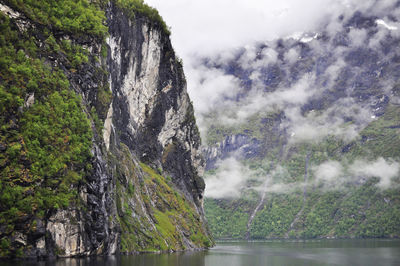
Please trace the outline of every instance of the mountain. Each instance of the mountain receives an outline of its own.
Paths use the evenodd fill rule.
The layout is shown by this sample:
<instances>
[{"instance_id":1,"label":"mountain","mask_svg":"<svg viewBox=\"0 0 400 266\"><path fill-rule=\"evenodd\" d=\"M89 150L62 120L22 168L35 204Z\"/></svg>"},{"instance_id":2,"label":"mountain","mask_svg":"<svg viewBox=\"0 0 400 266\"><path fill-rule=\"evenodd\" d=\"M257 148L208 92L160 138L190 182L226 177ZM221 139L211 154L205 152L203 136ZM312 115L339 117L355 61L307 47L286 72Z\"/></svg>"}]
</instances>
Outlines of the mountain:
<instances>
[{"instance_id":1,"label":"mountain","mask_svg":"<svg viewBox=\"0 0 400 266\"><path fill-rule=\"evenodd\" d=\"M381 10L375 5L365 10L353 10L321 24L320 28L314 32L298 33L291 36L242 48L214 58L204 58L201 65L211 72L223 73L235 86L221 94L217 106L203 116L206 144L203 151L207 162L205 211L211 230L216 238L225 239L318 238L400 237L400 177L399 172L400 152L400 24L398 18L400 3L394 1L390 9Z\"/></svg>"},{"instance_id":2,"label":"mountain","mask_svg":"<svg viewBox=\"0 0 400 266\"><path fill-rule=\"evenodd\" d=\"M205 223L203 204L204 181L201 177L205 162L200 153L200 139L180 59L176 57L170 42L168 29L156 10L138 0L58 1L0 0L0 125L0 257L26 257L81 256L103 254L188 250L210 247L213 243Z\"/></svg>"}]
</instances>

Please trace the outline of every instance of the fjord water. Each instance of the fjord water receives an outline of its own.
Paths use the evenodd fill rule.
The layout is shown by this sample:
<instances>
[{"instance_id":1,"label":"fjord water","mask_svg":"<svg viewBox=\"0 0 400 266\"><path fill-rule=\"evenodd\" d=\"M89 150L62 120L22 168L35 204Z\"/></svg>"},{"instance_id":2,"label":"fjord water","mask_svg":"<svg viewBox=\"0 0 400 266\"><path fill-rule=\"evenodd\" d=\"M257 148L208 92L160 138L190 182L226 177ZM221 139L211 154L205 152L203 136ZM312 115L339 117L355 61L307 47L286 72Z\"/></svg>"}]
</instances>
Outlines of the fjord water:
<instances>
[{"instance_id":1,"label":"fjord water","mask_svg":"<svg viewBox=\"0 0 400 266\"><path fill-rule=\"evenodd\" d=\"M46 266L50 265L63 266L132 266L136 265L143 266L228 266L295 265L361 265L365 266L388 265L400 265L400 240L394 240L378 239L376 240L290 240L285 241L277 240L270 241L240 242L218 242L215 247L207 251L187 252L183 252L167 254L144 254L132 256L120 256L62 259L56 261L28 262L22 262L4 263L4 266L32 265L39 266Z\"/></svg>"}]
</instances>

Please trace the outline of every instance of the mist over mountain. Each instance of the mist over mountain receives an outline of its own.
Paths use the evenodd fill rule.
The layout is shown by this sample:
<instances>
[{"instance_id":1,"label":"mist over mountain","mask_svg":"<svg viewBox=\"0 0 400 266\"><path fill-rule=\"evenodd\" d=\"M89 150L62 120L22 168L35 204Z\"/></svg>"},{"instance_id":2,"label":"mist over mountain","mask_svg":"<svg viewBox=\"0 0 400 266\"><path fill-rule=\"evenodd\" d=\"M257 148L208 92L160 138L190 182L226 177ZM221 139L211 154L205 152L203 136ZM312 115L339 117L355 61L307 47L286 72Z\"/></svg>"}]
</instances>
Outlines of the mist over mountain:
<instances>
[{"instance_id":1,"label":"mist over mountain","mask_svg":"<svg viewBox=\"0 0 400 266\"><path fill-rule=\"evenodd\" d=\"M262 41L223 53L218 56L200 58L196 79L205 89L204 95L212 95L197 105L207 161L206 192L206 211L213 233L220 238L329 237L392 237L400 235L399 184L400 140L399 136L400 120L400 25L399 21L400 3L396 1L371 1L330 18L312 31L297 32L286 37L268 41ZM195 98L201 98L200 91Z\"/></svg>"}]
</instances>

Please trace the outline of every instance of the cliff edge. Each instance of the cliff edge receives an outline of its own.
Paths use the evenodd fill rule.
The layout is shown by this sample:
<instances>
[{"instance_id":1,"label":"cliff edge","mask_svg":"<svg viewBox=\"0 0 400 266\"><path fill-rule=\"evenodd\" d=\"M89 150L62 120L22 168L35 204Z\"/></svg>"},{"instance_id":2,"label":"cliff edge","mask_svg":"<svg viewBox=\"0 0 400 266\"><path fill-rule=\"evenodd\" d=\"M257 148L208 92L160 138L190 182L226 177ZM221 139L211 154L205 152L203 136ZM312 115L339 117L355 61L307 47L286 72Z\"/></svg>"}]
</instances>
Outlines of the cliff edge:
<instances>
[{"instance_id":1,"label":"cliff edge","mask_svg":"<svg viewBox=\"0 0 400 266\"><path fill-rule=\"evenodd\" d=\"M0 257L63 257L153 251L172 251L208 248L213 242L208 231L203 210L204 182L202 178L204 161L200 154L200 138L187 90L181 61L176 56L170 42L168 30L156 11L140 1L95 1L75 3L65 0L52 3L45 1L0 1L1 38L0 87L1 114L0 165L1 178L0 189Z\"/></svg>"}]
</instances>

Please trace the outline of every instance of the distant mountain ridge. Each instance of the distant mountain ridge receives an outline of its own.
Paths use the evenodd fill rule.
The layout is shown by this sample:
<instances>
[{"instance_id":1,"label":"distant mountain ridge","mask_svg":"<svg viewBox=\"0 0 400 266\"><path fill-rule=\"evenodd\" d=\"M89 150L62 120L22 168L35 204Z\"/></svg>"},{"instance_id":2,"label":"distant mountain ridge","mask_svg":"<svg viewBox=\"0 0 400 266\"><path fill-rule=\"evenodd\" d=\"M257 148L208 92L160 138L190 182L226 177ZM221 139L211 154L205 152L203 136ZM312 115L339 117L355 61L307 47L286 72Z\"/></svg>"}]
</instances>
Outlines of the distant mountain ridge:
<instances>
[{"instance_id":1,"label":"distant mountain ridge","mask_svg":"<svg viewBox=\"0 0 400 266\"><path fill-rule=\"evenodd\" d=\"M399 3L393 3L392 9L379 13L357 11L350 15L343 15L325 25L320 32L296 34L290 37L247 47L229 56L204 60L204 65L234 77L240 85L224 98L204 119L207 130L205 137L207 144L204 148L207 164L205 210L211 229L216 238L249 238L254 239L277 238L352 237L400 237L400 177L399 173L400 151L400 45L400 23L395 15L399 10ZM219 184L228 184L222 189L218 189Z\"/></svg>"}]
</instances>

